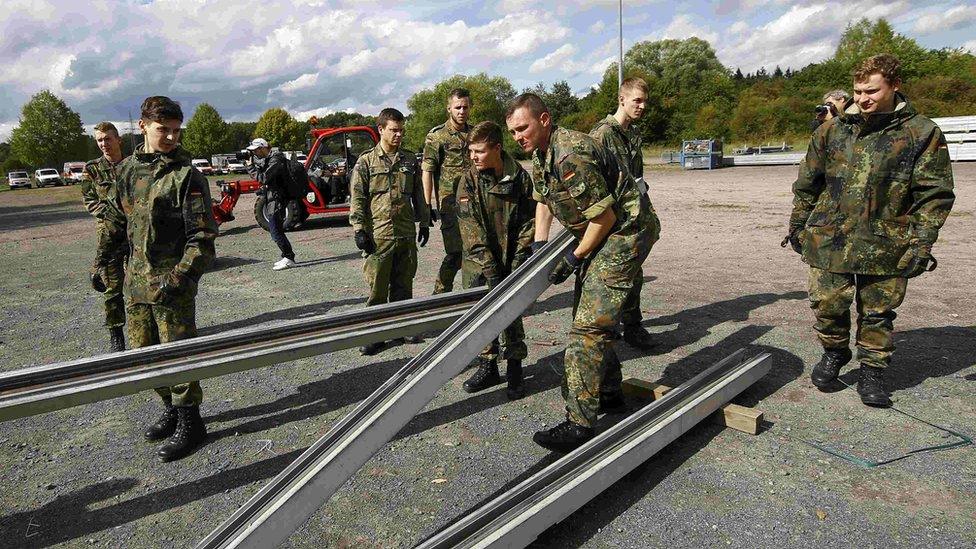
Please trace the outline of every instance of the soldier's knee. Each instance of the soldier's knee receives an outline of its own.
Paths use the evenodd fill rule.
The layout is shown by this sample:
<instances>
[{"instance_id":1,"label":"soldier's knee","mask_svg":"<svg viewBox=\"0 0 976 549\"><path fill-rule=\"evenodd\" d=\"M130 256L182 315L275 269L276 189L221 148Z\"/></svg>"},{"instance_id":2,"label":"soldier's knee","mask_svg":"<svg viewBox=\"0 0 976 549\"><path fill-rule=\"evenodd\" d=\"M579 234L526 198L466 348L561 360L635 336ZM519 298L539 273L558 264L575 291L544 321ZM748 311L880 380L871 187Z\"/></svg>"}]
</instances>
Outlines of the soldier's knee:
<instances>
[{"instance_id":1,"label":"soldier's knee","mask_svg":"<svg viewBox=\"0 0 976 549\"><path fill-rule=\"evenodd\" d=\"M445 255L444 264L448 267L454 270L460 269L462 265L462 253L449 253Z\"/></svg>"}]
</instances>

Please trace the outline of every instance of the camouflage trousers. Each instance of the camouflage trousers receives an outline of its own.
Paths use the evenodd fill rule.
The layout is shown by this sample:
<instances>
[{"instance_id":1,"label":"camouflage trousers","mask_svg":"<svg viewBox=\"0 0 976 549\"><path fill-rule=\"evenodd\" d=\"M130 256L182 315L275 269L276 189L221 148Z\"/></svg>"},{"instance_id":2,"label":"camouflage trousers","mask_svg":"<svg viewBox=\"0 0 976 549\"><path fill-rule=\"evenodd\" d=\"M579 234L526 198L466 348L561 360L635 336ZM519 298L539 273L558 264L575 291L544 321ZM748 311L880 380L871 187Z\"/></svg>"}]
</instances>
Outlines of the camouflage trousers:
<instances>
[{"instance_id":1,"label":"camouflage trousers","mask_svg":"<svg viewBox=\"0 0 976 549\"><path fill-rule=\"evenodd\" d=\"M521 316L511 324L479 354L480 360L497 361L500 353L503 360L524 360L527 356L527 347L524 341L525 337L524 329ZM486 280L480 271L475 275L463 277L463 287L467 289L486 285Z\"/></svg>"},{"instance_id":2,"label":"camouflage trousers","mask_svg":"<svg viewBox=\"0 0 976 549\"><path fill-rule=\"evenodd\" d=\"M128 319L128 338L131 349L196 337L195 312L195 299L189 298L166 304L127 303L126 312ZM161 387L154 389L166 403L171 403L176 406L195 406L202 402L202 389L198 380L167 387Z\"/></svg>"},{"instance_id":3,"label":"camouflage trousers","mask_svg":"<svg viewBox=\"0 0 976 549\"><path fill-rule=\"evenodd\" d=\"M102 295L105 318L105 325L109 327L120 327L126 324L126 310L123 292L125 258L123 257L105 266L101 273L106 289Z\"/></svg>"},{"instance_id":4,"label":"camouflage trousers","mask_svg":"<svg viewBox=\"0 0 976 549\"><path fill-rule=\"evenodd\" d=\"M631 326L640 325L643 319L641 308L641 299L640 297L644 281L644 274L642 266L636 273L633 286L630 291L624 304L621 321L624 326ZM651 229L651 246L659 239L660 231L660 223L658 218L652 208L646 194L641 197L651 211L652 220Z\"/></svg>"},{"instance_id":5,"label":"camouflage trousers","mask_svg":"<svg viewBox=\"0 0 976 549\"><path fill-rule=\"evenodd\" d=\"M894 310L904 301L908 279L895 276L879 276L831 272L811 266L809 274L809 298L816 317L815 329L824 349L847 349L850 343L851 315L850 309L853 302L856 306L857 316L856 343L858 361L869 366L883 368L887 366L894 350L893 323L897 315Z\"/></svg>"},{"instance_id":6,"label":"camouflage trousers","mask_svg":"<svg viewBox=\"0 0 976 549\"><path fill-rule=\"evenodd\" d=\"M412 239L377 240L375 252L366 257L364 268L364 279L371 289L366 304L368 306L403 300L412 298L413 280L417 270L417 247Z\"/></svg>"},{"instance_id":7,"label":"camouflage trousers","mask_svg":"<svg viewBox=\"0 0 976 549\"><path fill-rule=\"evenodd\" d=\"M440 266L432 294L438 294L453 291L455 277L458 271L462 270L462 287L475 287L466 285L465 280L469 281L480 275L480 268L463 255L463 246L457 214L456 196L452 193L440 195L440 228L445 250L445 255Z\"/></svg>"},{"instance_id":8,"label":"camouflage trousers","mask_svg":"<svg viewBox=\"0 0 976 549\"><path fill-rule=\"evenodd\" d=\"M653 244L650 229L641 231L637 238L638 248L630 251L615 250L612 245L605 245L594 254L577 275L574 291L573 322L565 355L565 371L562 383L562 392L569 420L580 425L591 427L595 424L599 408L600 394L620 393L622 378L621 365L613 347L616 331L621 321L625 304L633 289L636 277Z\"/></svg>"}]
</instances>

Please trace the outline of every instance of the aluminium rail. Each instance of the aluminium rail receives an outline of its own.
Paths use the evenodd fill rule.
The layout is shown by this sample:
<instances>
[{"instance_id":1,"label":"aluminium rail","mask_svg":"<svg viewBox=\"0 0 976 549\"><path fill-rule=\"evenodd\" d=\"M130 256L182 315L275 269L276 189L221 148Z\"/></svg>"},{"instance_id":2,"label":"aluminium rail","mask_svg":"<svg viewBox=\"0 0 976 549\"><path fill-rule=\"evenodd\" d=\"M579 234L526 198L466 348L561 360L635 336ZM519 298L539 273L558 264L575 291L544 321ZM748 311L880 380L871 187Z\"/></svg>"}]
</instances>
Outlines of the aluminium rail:
<instances>
[{"instance_id":1,"label":"aluminium rail","mask_svg":"<svg viewBox=\"0 0 976 549\"><path fill-rule=\"evenodd\" d=\"M358 406L260 490L229 518L199 543L198 548L252 547L262 549L279 545L301 525L427 404L441 387L454 377L496 336L527 309L549 285L548 273L573 242L571 233L563 231L506 278L425 349Z\"/></svg>"},{"instance_id":2,"label":"aluminium rail","mask_svg":"<svg viewBox=\"0 0 976 549\"><path fill-rule=\"evenodd\" d=\"M766 374L771 368L772 358L768 352L743 361L744 351L740 350L623 420L583 446L563 457L477 509L467 512L457 520L417 545L418 549L509 547L525 547L550 526L564 519L600 493Z\"/></svg>"},{"instance_id":3,"label":"aluminium rail","mask_svg":"<svg viewBox=\"0 0 976 549\"><path fill-rule=\"evenodd\" d=\"M488 292L483 287L349 311L247 328L116 353L0 373L0 422L131 394L155 387L202 379L293 360L379 341L445 328L462 316L464 312Z\"/></svg>"}]
</instances>

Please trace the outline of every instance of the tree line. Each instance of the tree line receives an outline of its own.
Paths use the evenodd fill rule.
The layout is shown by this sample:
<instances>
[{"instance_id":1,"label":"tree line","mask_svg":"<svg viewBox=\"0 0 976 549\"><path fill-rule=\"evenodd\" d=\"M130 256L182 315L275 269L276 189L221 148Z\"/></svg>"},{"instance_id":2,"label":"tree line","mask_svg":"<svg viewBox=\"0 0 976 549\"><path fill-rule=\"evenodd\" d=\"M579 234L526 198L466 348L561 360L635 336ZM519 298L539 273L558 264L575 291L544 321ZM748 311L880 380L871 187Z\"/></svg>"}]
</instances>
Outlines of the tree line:
<instances>
[{"instance_id":1,"label":"tree line","mask_svg":"<svg viewBox=\"0 0 976 549\"><path fill-rule=\"evenodd\" d=\"M890 53L902 60L905 93L921 113L930 117L976 114L976 56L960 49L925 49L913 39L895 32L886 20L861 20L848 26L831 58L796 70L775 67L771 73L764 68L745 74L739 68L724 67L707 41L697 38L644 41L633 45L624 56L624 75L645 78L650 88L646 112L638 124L645 143L674 145L685 139L713 138L750 143L801 139L808 135L814 108L825 92L835 89L851 90L851 71L863 58L880 53ZM375 124L374 116L338 111L311 121L297 120L283 108L270 108L255 122L225 122L213 105L201 103L186 124L182 144L195 158L242 149L253 137L262 137L284 150L305 150L311 126L328 127ZM19 126L14 129L9 143L0 143L0 170L33 167L59 167L64 161L92 158L99 154L92 137L85 135L79 116L51 92L42 90L24 105ZM471 121L493 120L504 126L504 108L518 93L506 77L484 74L452 76L409 97L405 147L421 151L427 131L446 120L445 99L452 88L466 87L473 98ZM608 66L599 84L583 97L575 96L566 81L524 89L539 94L550 107L555 123L586 132L598 121L615 110L617 101L617 63ZM131 154L132 140L124 137L124 154ZM518 153L517 149L506 134L506 149Z\"/></svg>"}]
</instances>

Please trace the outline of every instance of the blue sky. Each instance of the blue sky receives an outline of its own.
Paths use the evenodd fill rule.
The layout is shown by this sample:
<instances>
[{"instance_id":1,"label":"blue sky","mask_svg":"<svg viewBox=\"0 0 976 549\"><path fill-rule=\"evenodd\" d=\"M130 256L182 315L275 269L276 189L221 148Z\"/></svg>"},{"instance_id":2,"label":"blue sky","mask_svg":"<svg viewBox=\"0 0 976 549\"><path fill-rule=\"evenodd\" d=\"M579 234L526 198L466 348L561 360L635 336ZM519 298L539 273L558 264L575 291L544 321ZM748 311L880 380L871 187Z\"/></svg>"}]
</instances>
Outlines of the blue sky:
<instances>
[{"instance_id":1,"label":"blue sky","mask_svg":"<svg viewBox=\"0 0 976 549\"><path fill-rule=\"evenodd\" d=\"M0 19L0 92L0 139L6 139L18 120L21 106L33 94L46 87L65 100L89 127L100 120L125 121L147 95L166 94L182 102L188 118L200 102L212 103L227 120L255 120L265 109L282 106L300 118L344 109L372 113L387 105L404 109L410 95L453 74L486 72L507 77L517 89L566 79L580 95L597 82L617 53L617 0L535 0L394 2L385 0L301 0L287 3L270 0L162 0L147 2L94 2L31 0L5 0ZM964 47L976 52L976 0L956 2L861 1L703 0L624 0L624 48L639 41L696 36L710 41L724 65L750 72L762 67L799 68L830 56L847 24L862 17L888 19L896 30L931 48Z\"/></svg>"}]
</instances>

